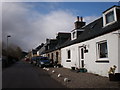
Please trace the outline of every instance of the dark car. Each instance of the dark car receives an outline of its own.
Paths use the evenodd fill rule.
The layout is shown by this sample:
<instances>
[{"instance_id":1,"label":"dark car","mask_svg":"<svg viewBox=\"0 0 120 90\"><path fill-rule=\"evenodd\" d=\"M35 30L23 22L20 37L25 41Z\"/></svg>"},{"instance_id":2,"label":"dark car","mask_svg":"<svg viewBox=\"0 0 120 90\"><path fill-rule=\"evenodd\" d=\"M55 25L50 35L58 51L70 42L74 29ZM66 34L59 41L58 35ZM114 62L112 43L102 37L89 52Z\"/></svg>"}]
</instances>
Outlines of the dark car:
<instances>
[{"instance_id":1,"label":"dark car","mask_svg":"<svg viewBox=\"0 0 120 90\"><path fill-rule=\"evenodd\" d=\"M23 59L26 61L30 61L31 60L27 57Z\"/></svg>"},{"instance_id":2,"label":"dark car","mask_svg":"<svg viewBox=\"0 0 120 90\"><path fill-rule=\"evenodd\" d=\"M2 56L2 67L7 67L9 65L8 60L6 56Z\"/></svg>"},{"instance_id":3,"label":"dark car","mask_svg":"<svg viewBox=\"0 0 120 90\"><path fill-rule=\"evenodd\" d=\"M13 64L17 61L15 57L7 56L9 57L5 56L2 56L2 65L3 69L5 67L7 67Z\"/></svg>"},{"instance_id":4,"label":"dark car","mask_svg":"<svg viewBox=\"0 0 120 90\"><path fill-rule=\"evenodd\" d=\"M32 57L30 61L32 63L30 64L35 64L36 62L36 57Z\"/></svg>"},{"instance_id":5,"label":"dark car","mask_svg":"<svg viewBox=\"0 0 120 90\"><path fill-rule=\"evenodd\" d=\"M49 61L48 57L40 57L38 61L37 62L37 66L42 67L40 68L51 66L52 65L50 59Z\"/></svg>"},{"instance_id":6,"label":"dark car","mask_svg":"<svg viewBox=\"0 0 120 90\"><path fill-rule=\"evenodd\" d=\"M37 65L37 63L41 58L41 56L35 56L31 58L31 64Z\"/></svg>"}]
</instances>

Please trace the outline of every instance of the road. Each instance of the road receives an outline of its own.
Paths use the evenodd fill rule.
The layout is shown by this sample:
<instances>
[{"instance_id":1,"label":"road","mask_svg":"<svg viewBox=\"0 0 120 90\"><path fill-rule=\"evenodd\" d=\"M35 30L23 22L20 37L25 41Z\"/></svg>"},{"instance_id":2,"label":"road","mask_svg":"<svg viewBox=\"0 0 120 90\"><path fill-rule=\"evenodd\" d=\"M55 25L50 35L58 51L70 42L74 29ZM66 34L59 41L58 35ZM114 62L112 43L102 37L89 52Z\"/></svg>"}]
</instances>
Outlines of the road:
<instances>
[{"instance_id":1,"label":"road","mask_svg":"<svg viewBox=\"0 0 120 90\"><path fill-rule=\"evenodd\" d=\"M3 70L2 75L2 88L66 88L58 82L54 80L54 79L50 77L48 73L42 69L38 67L36 67L33 65L23 61L20 61L16 63L10 67L7 68Z\"/></svg>"}]
</instances>

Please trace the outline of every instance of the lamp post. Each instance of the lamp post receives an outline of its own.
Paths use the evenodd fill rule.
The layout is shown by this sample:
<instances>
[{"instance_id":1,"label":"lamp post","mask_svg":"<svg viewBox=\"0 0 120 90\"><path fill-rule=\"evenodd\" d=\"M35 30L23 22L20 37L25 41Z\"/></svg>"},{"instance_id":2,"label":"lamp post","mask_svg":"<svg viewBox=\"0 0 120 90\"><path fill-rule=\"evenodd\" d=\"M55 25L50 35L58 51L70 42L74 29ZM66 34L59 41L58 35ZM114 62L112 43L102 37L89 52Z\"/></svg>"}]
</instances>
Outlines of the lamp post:
<instances>
[{"instance_id":1,"label":"lamp post","mask_svg":"<svg viewBox=\"0 0 120 90\"><path fill-rule=\"evenodd\" d=\"M7 60L8 58L8 38L12 36L8 35L7 36Z\"/></svg>"}]
</instances>

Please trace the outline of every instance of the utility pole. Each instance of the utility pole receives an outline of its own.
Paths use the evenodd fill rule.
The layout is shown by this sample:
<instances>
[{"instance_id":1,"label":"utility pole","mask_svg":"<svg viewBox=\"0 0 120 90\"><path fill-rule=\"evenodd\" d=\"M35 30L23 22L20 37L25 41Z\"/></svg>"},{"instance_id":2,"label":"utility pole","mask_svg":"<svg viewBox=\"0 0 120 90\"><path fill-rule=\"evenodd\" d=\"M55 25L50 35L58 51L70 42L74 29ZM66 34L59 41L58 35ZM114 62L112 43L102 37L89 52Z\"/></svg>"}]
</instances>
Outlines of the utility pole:
<instances>
[{"instance_id":1,"label":"utility pole","mask_svg":"<svg viewBox=\"0 0 120 90\"><path fill-rule=\"evenodd\" d=\"M6 52L7 56L7 61L8 59L8 38L12 36L8 35L7 36L7 54Z\"/></svg>"}]
</instances>

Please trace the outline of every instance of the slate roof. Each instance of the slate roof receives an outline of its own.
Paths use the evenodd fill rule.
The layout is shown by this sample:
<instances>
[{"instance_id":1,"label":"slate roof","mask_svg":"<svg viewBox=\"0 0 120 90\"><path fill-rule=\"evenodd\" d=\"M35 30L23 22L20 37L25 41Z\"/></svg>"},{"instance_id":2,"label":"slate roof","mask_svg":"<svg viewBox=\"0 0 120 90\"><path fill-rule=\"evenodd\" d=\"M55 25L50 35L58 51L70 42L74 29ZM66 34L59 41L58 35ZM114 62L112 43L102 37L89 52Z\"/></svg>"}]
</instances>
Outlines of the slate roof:
<instances>
[{"instance_id":1,"label":"slate roof","mask_svg":"<svg viewBox=\"0 0 120 90\"><path fill-rule=\"evenodd\" d=\"M57 42L55 46L56 47L50 48L50 49L45 51L46 53L59 49L59 48L61 45L61 44L65 43L68 39L69 38L71 37L71 33L64 32L59 32L57 37L56 35L56 37ZM66 41L66 39L67 39L67 40Z\"/></svg>"},{"instance_id":2,"label":"slate roof","mask_svg":"<svg viewBox=\"0 0 120 90\"><path fill-rule=\"evenodd\" d=\"M86 41L97 37L111 32L114 31L118 30L119 28L120 30L120 21L118 21L110 25L103 27L103 18L102 17L89 24L83 27L84 30L86 30L82 32L84 33L81 33L77 39L70 41L70 40L65 43L59 47L61 48L74 44Z\"/></svg>"},{"instance_id":3,"label":"slate roof","mask_svg":"<svg viewBox=\"0 0 120 90\"><path fill-rule=\"evenodd\" d=\"M36 50L37 51L43 47L44 43L43 43L34 49Z\"/></svg>"},{"instance_id":4,"label":"slate roof","mask_svg":"<svg viewBox=\"0 0 120 90\"><path fill-rule=\"evenodd\" d=\"M92 22L87 25L82 27L81 29L85 30L79 35L77 39L73 40L70 39L72 38L67 38L69 39L65 42L59 45L57 45L53 48L46 51L46 52L50 52L58 49L63 48L67 46L68 46L78 43L86 41L100 36L111 32L114 31L118 30L119 28L120 30L120 21L116 21L115 23L108 25L104 27L103 24L103 17L101 17L96 20ZM110 8L104 11L103 13L110 9L114 7L120 7L120 6L117 6L115 5Z\"/></svg>"}]
</instances>

